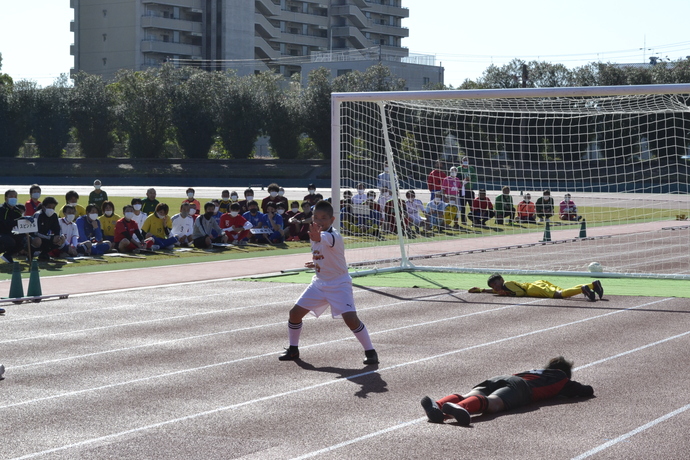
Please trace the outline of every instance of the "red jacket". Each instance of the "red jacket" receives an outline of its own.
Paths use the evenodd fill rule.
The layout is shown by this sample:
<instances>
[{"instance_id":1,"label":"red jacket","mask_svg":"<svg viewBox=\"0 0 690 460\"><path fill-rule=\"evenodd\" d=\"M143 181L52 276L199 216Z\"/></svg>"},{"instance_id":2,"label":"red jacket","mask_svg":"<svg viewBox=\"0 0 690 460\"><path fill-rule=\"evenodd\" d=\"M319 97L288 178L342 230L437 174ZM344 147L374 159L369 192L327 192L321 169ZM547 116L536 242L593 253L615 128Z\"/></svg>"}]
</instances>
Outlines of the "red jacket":
<instances>
[{"instance_id":1,"label":"red jacket","mask_svg":"<svg viewBox=\"0 0 690 460\"><path fill-rule=\"evenodd\" d=\"M435 169L428 175L427 182L428 187L429 191L438 191L442 189L442 183L443 179L447 176L446 173L441 170Z\"/></svg>"}]
</instances>

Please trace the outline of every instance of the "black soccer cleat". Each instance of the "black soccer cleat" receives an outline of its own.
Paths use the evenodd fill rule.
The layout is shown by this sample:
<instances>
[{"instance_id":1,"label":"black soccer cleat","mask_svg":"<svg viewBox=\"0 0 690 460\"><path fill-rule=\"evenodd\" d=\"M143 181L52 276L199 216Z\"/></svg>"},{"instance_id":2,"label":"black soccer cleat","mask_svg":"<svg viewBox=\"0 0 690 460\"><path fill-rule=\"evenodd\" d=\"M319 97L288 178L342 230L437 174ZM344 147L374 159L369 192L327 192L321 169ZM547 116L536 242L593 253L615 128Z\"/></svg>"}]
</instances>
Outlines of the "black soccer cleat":
<instances>
[{"instance_id":1,"label":"black soccer cleat","mask_svg":"<svg viewBox=\"0 0 690 460\"><path fill-rule=\"evenodd\" d=\"M429 396L425 396L421 401L421 405L425 411L429 421L433 423L444 423L445 416L441 409L439 408L437 403L430 398Z\"/></svg>"},{"instance_id":2,"label":"black soccer cleat","mask_svg":"<svg viewBox=\"0 0 690 460\"><path fill-rule=\"evenodd\" d=\"M299 350L297 346L288 346L290 347L285 349L285 351L277 358L281 361L286 361L295 360L299 359Z\"/></svg>"},{"instance_id":3,"label":"black soccer cleat","mask_svg":"<svg viewBox=\"0 0 690 460\"><path fill-rule=\"evenodd\" d=\"M582 285L581 289L583 294L588 298L588 300L593 302L596 301L596 295L594 291L587 285Z\"/></svg>"},{"instance_id":4,"label":"black soccer cleat","mask_svg":"<svg viewBox=\"0 0 690 460\"><path fill-rule=\"evenodd\" d=\"M599 299L603 299L604 290L602 285L600 281L599 280L595 280L592 284L593 284L593 288L594 292L598 295Z\"/></svg>"},{"instance_id":5,"label":"black soccer cleat","mask_svg":"<svg viewBox=\"0 0 690 460\"><path fill-rule=\"evenodd\" d=\"M470 413L464 408L456 404L452 403L445 403L442 408L442 413L453 416L456 420L461 426L469 426L471 419Z\"/></svg>"},{"instance_id":6,"label":"black soccer cleat","mask_svg":"<svg viewBox=\"0 0 690 460\"><path fill-rule=\"evenodd\" d=\"M372 365L379 364L378 356L376 351L373 349L369 350L365 350L365 358L363 362L363 364L368 365Z\"/></svg>"}]
</instances>

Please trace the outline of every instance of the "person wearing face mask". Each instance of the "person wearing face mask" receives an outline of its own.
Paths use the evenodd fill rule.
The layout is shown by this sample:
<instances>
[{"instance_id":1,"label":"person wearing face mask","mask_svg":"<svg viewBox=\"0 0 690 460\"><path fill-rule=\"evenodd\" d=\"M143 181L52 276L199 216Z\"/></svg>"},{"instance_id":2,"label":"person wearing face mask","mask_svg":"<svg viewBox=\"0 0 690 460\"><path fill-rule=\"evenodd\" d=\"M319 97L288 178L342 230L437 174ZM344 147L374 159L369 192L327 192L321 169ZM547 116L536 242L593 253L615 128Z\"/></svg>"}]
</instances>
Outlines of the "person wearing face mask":
<instances>
[{"instance_id":1,"label":"person wearing face mask","mask_svg":"<svg viewBox=\"0 0 690 460\"><path fill-rule=\"evenodd\" d=\"M417 199L414 190L408 190L406 194L405 208L407 213L408 220L416 233L420 233L427 230L427 219L422 215L424 212L424 206L421 200Z\"/></svg>"},{"instance_id":2,"label":"person wearing face mask","mask_svg":"<svg viewBox=\"0 0 690 460\"><path fill-rule=\"evenodd\" d=\"M117 221L122 217L115 213L115 204L111 201L107 200L102 203L101 209L102 215L98 219L100 222L104 240L114 242L115 228Z\"/></svg>"},{"instance_id":3,"label":"person wearing face mask","mask_svg":"<svg viewBox=\"0 0 690 460\"><path fill-rule=\"evenodd\" d=\"M39 199L41 195L41 187L37 184L31 185L29 190L30 198L25 204L25 209L24 216L33 216L33 214L41 209L41 202Z\"/></svg>"},{"instance_id":4,"label":"person wearing face mask","mask_svg":"<svg viewBox=\"0 0 690 460\"><path fill-rule=\"evenodd\" d=\"M89 198L88 203L92 203L96 205L99 210L99 215L102 215L103 202L108 201L108 196L106 192L101 189L102 185L101 180L97 179L93 182L94 190L89 194Z\"/></svg>"},{"instance_id":5,"label":"person wearing face mask","mask_svg":"<svg viewBox=\"0 0 690 460\"><path fill-rule=\"evenodd\" d=\"M153 239L147 240L137 224L133 219L134 215L134 210L131 204L123 206L123 213L124 217L117 221L114 242L118 251L122 253L133 252L137 253L142 249L149 249L153 244Z\"/></svg>"},{"instance_id":6,"label":"person wearing face mask","mask_svg":"<svg viewBox=\"0 0 690 460\"><path fill-rule=\"evenodd\" d=\"M283 222L282 213L279 215L277 207L273 202L269 202L266 208L265 219L266 227L272 230L272 234L264 235L269 243L278 244L283 242Z\"/></svg>"},{"instance_id":7,"label":"person wearing face mask","mask_svg":"<svg viewBox=\"0 0 690 460\"><path fill-rule=\"evenodd\" d=\"M517 213L519 223L529 223L536 224L536 208L535 204L531 200L531 196L529 193L525 193L523 201L518 204Z\"/></svg>"},{"instance_id":8,"label":"person wearing face mask","mask_svg":"<svg viewBox=\"0 0 690 460\"><path fill-rule=\"evenodd\" d=\"M304 196L303 201L309 202L310 206L314 206L319 200L317 197L315 185L312 183L308 185L308 191L307 195Z\"/></svg>"},{"instance_id":9,"label":"person wearing face mask","mask_svg":"<svg viewBox=\"0 0 690 460\"><path fill-rule=\"evenodd\" d=\"M204 249L211 248L214 243L228 243L228 237L221 229L214 217L215 211L215 207L214 203L209 201L204 206L204 214L201 215L195 220L193 230L193 241L196 248Z\"/></svg>"},{"instance_id":10,"label":"person wearing face mask","mask_svg":"<svg viewBox=\"0 0 690 460\"><path fill-rule=\"evenodd\" d=\"M455 213L451 217L450 222L450 226L454 226L456 228L460 228L456 221L459 214L461 218L460 222L466 223L466 219L464 212L460 215L460 210L458 205L460 201L461 193L463 190L463 182L458 176L458 169L454 166L449 169L449 175L442 180L442 191L446 202L448 203L452 200ZM446 209L446 214L450 213L450 209Z\"/></svg>"},{"instance_id":11,"label":"person wearing face mask","mask_svg":"<svg viewBox=\"0 0 690 460\"><path fill-rule=\"evenodd\" d=\"M248 211L242 215L252 226L253 229L261 229L270 227L266 215L259 210L259 204L254 200L248 202ZM249 241L252 243L267 243L271 241L267 239L267 234L258 232L251 231L251 235Z\"/></svg>"},{"instance_id":12,"label":"person wearing face mask","mask_svg":"<svg viewBox=\"0 0 690 460\"><path fill-rule=\"evenodd\" d=\"M54 252L58 252L55 256L61 255L63 257L75 257L81 254L84 255L90 255L91 247L91 243L89 242L79 243L79 231L75 222L76 218L76 211L72 205L64 205L62 209L62 213L64 217L59 219L61 233L65 238L64 245Z\"/></svg>"},{"instance_id":13,"label":"person wearing face mask","mask_svg":"<svg viewBox=\"0 0 690 460\"><path fill-rule=\"evenodd\" d=\"M91 255L101 255L110 251L114 245L110 242L104 240L100 222L98 219L97 207L90 203L85 209L86 215L75 218L79 234L79 243L84 243L89 242L91 245Z\"/></svg>"},{"instance_id":14,"label":"person wearing face mask","mask_svg":"<svg viewBox=\"0 0 690 460\"><path fill-rule=\"evenodd\" d=\"M230 244L243 246L247 244L248 239L250 235L250 230L252 226L240 213L241 209L239 203L232 203L230 206L230 212L226 213L221 216L220 226L228 238Z\"/></svg>"},{"instance_id":15,"label":"person wearing face mask","mask_svg":"<svg viewBox=\"0 0 690 460\"><path fill-rule=\"evenodd\" d=\"M289 224L289 230L291 237L291 241L309 241L309 227L312 222L312 206L306 201L301 204L302 210L291 217L288 222ZM294 202L293 206L292 210L294 210Z\"/></svg>"},{"instance_id":16,"label":"person wearing face mask","mask_svg":"<svg viewBox=\"0 0 690 460\"><path fill-rule=\"evenodd\" d=\"M195 205L197 210L201 210L201 205L199 201L194 198L195 194L195 190L191 187L186 190L186 194L187 198L182 202L185 203L193 204Z\"/></svg>"},{"instance_id":17,"label":"person wearing face mask","mask_svg":"<svg viewBox=\"0 0 690 460\"><path fill-rule=\"evenodd\" d=\"M193 242L192 236L193 232L194 219L189 214L190 207L189 203L182 203L180 207L180 212L171 217L172 227L171 233L173 237L177 238L178 242L176 245L184 247L190 246Z\"/></svg>"},{"instance_id":18,"label":"person wearing face mask","mask_svg":"<svg viewBox=\"0 0 690 460\"><path fill-rule=\"evenodd\" d=\"M247 188L244 192L244 200L239 201L239 203L241 208L240 212L243 216L248 210L248 203L253 200L254 200L254 192L251 188Z\"/></svg>"},{"instance_id":19,"label":"person wearing face mask","mask_svg":"<svg viewBox=\"0 0 690 460\"><path fill-rule=\"evenodd\" d=\"M169 215L169 206L165 203L160 203L156 208L155 212L148 216L141 229L144 234L146 239L152 239L153 243L150 247L151 250L166 249L173 249L174 245L178 242L177 238L171 234L172 226L172 221Z\"/></svg>"},{"instance_id":20,"label":"person wearing face mask","mask_svg":"<svg viewBox=\"0 0 690 460\"><path fill-rule=\"evenodd\" d=\"M17 224L16 220L22 217L22 212L18 206L18 195L15 190L10 189L5 192L4 197L5 201L0 207L0 252L2 255L0 258L3 262L10 263L14 261L12 256L21 250L26 246L25 240L26 236L23 234L13 234L12 230Z\"/></svg>"},{"instance_id":21,"label":"person wearing face mask","mask_svg":"<svg viewBox=\"0 0 690 460\"><path fill-rule=\"evenodd\" d=\"M139 198L134 198L131 200L131 204L134 210L134 215L132 220L136 222L138 226L138 229L142 227L148 215L143 211L143 200ZM155 211L155 206L153 208Z\"/></svg>"},{"instance_id":22,"label":"person wearing face mask","mask_svg":"<svg viewBox=\"0 0 690 460\"><path fill-rule=\"evenodd\" d=\"M490 199L486 195L486 190L480 189L477 197L473 202L471 215L474 226L483 228L486 227L486 222L495 215L493 205Z\"/></svg>"},{"instance_id":23,"label":"person wearing face mask","mask_svg":"<svg viewBox=\"0 0 690 460\"><path fill-rule=\"evenodd\" d=\"M221 199L219 202L219 212L222 214L228 213L230 208L230 206L234 200L230 202L230 194L229 190L223 190L221 193Z\"/></svg>"},{"instance_id":24,"label":"person wearing face mask","mask_svg":"<svg viewBox=\"0 0 690 460\"><path fill-rule=\"evenodd\" d=\"M157 194L155 188L149 188L146 193L146 199L141 200L142 206L141 211L148 216L150 214L154 212L156 207L160 202L156 198Z\"/></svg>"},{"instance_id":25,"label":"person wearing face mask","mask_svg":"<svg viewBox=\"0 0 690 460\"><path fill-rule=\"evenodd\" d=\"M568 192L564 197L564 200L560 202L559 209L559 216L561 220L570 221L579 221L584 217L578 214L577 206L571 198L571 196Z\"/></svg>"},{"instance_id":26,"label":"person wearing face mask","mask_svg":"<svg viewBox=\"0 0 690 460\"><path fill-rule=\"evenodd\" d=\"M393 182L388 165L386 164L383 169L382 173L378 174L377 179L377 187L381 192L384 189L392 190L393 186Z\"/></svg>"},{"instance_id":27,"label":"person wearing face mask","mask_svg":"<svg viewBox=\"0 0 690 460\"><path fill-rule=\"evenodd\" d=\"M502 193L496 197L495 206L496 215L495 220L496 224L502 225L505 219L508 219L507 225L513 225L513 218L515 214L515 209L512 196L510 194L510 189L507 185L502 188Z\"/></svg>"},{"instance_id":28,"label":"person wearing face mask","mask_svg":"<svg viewBox=\"0 0 690 460\"><path fill-rule=\"evenodd\" d=\"M367 197L365 186L363 183L358 183L356 187L357 189L357 193L352 196L352 203L355 205L360 205L366 203Z\"/></svg>"},{"instance_id":29,"label":"person wearing face mask","mask_svg":"<svg viewBox=\"0 0 690 460\"><path fill-rule=\"evenodd\" d=\"M288 200L282 196L280 196L280 187L275 183L271 183L267 188L269 195L262 200L261 207L262 210L265 214L267 211L267 203L272 202L276 205L279 203L283 203L286 208L288 204Z\"/></svg>"},{"instance_id":30,"label":"person wearing face mask","mask_svg":"<svg viewBox=\"0 0 690 460\"><path fill-rule=\"evenodd\" d=\"M65 198L65 204L72 204L75 208L77 217L85 215L86 211L84 207L78 204L79 195L75 190L71 190L66 193ZM61 209L60 211L59 217L63 217Z\"/></svg>"},{"instance_id":31,"label":"person wearing face mask","mask_svg":"<svg viewBox=\"0 0 690 460\"><path fill-rule=\"evenodd\" d=\"M539 219L540 222L544 221L549 222L551 217L554 215L555 203L554 199L550 196L550 190L543 190L543 195L537 199L536 206L536 215Z\"/></svg>"},{"instance_id":32,"label":"person wearing face mask","mask_svg":"<svg viewBox=\"0 0 690 460\"><path fill-rule=\"evenodd\" d=\"M444 212L447 204L444 201L444 196L442 191L437 191L435 194L433 199L426 205L425 212L429 224L432 228L432 232L442 232L444 224Z\"/></svg>"},{"instance_id":33,"label":"person wearing face mask","mask_svg":"<svg viewBox=\"0 0 690 460\"><path fill-rule=\"evenodd\" d=\"M38 228L37 232L31 234L31 246L41 252L40 253L37 260L42 261L46 261L51 260L50 252L63 246L66 238L62 235L58 217L55 211L57 205L57 201L54 197L50 196L43 201L43 209L34 215Z\"/></svg>"}]
</instances>

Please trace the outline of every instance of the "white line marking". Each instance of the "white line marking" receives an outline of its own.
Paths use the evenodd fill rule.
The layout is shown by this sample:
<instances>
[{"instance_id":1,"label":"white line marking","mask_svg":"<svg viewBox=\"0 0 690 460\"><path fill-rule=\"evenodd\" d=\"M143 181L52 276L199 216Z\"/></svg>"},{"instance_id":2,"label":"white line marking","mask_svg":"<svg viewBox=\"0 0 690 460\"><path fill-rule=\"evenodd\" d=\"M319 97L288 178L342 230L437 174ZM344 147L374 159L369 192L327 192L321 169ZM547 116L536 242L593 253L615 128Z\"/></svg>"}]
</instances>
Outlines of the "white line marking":
<instances>
[{"instance_id":1,"label":"white line marking","mask_svg":"<svg viewBox=\"0 0 690 460\"><path fill-rule=\"evenodd\" d=\"M598 453L612 446L646 430L664 421L684 412L690 408L690 404L682 407L664 415L652 421L601 445L590 450L572 459L573 460L582 460Z\"/></svg>"},{"instance_id":2,"label":"white line marking","mask_svg":"<svg viewBox=\"0 0 690 460\"><path fill-rule=\"evenodd\" d=\"M167 425L234 409L256 403L270 400L346 381L352 380L375 373L379 373L426 361L440 357L443 357L469 350L552 330L571 325L623 312L666 301L673 298L665 298L633 307L563 324L486 343L476 345L397 365L361 373L341 379L331 380L277 394L273 394L232 405L222 407L144 426L95 438L87 439L79 442L29 454L15 459L20 460L32 458L48 454L95 443L120 437L128 434L145 431ZM268 353L260 356L276 355L274 353ZM247 357L236 361L251 359L254 357ZM204 368L212 367L219 364L212 364ZM187 371L179 371L171 374L178 374ZM145 378L139 380L149 380Z\"/></svg>"}]
</instances>

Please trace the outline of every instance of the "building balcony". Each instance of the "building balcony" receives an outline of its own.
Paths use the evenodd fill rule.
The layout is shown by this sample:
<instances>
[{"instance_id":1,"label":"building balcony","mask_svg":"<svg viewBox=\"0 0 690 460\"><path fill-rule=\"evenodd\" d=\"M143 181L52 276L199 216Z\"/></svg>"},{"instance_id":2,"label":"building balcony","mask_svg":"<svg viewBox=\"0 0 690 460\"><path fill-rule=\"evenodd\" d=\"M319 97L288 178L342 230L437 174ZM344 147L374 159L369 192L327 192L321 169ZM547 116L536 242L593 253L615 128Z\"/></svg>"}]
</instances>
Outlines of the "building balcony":
<instances>
[{"instance_id":1,"label":"building balcony","mask_svg":"<svg viewBox=\"0 0 690 460\"><path fill-rule=\"evenodd\" d=\"M159 5L168 6L178 7L190 9L196 12L203 12L202 0L142 0L141 3L144 4L155 4Z\"/></svg>"},{"instance_id":2,"label":"building balcony","mask_svg":"<svg viewBox=\"0 0 690 460\"><path fill-rule=\"evenodd\" d=\"M261 37L255 36L255 54L257 58L262 59L267 59L274 60L280 58L281 56L280 50L274 49L266 40Z\"/></svg>"},{"instance_id":3,"label":"building balcony","mask_svg":"<svg viewBox=\"0 0 690 460\"><path fill-rule=\"evenodd\" d=\"M364 29L370 27L371 21L369 18L367 18L360 8L352 5L337 5L332 7L333 16L339 16L346 17L352 22L354 26Z\"/></svg>"},{"instance_id":4,"label":"building balcony","mask_svg":"<svg viewBox=\"0 0 690 460\"><path fill-rule=\"evenodd\" d=\"M350 26L344 27L336 27L332 28L332 33L333 37L342 38L346 39L353 44L355 48L365 48L369 47L373 45L372 41L366 38L364 35L358 28Z\"/></svg>"},{"instance_id":5,"label":"building balcony","mask_svg":"<svg viewBox=\"0 0 690 460\"><path fill-rule=\"evenodd\" d=\"M409 29L402 27L379 24L374 23L366 30L372 33L384 35L391 35L397 37L409 37Z\"/></svg>"},{"instance_id":6,"label":"building balcony","mask_svg":"<svg viewBox=\"0 0 690 460\"><path fill-rule=\"evenodd\" d=\"M310 14L308 13L297 12L293 12L286 10L282 10L280 19L289 22L310 24L327 26L329 22L328 16Z\"/></svg>"},{"instance_id":7,"label":"building balcony","mask_svg":"<svg viewBox=\"0 0 690 460\"><path fill-rule=\"evenodd\" d=\"M298 45L317 46L324 46L328 43L328 38L323 36L307 34L296 34L282 32L278 40L283 43Z\"/></svg>"},{"instance_id":8,"label":"building balcony","mask_svg":"<svg viewBox=\"0 0 690 460\"><path fill-rule=\"evenodd\" d=\"M73 56L77 56L77 46L75 44L71 44L70 47L70 55Z\"/></svg>"},{"instance_id":9,"label":"building balcony","mask_svg":"<svg viewBox=\"0 0 690 460\"><path fill-rule=\"evenodd\" d=\"M255 6L259 13L263 14L265 16L279 16L281 13L280 5L275 3L271 0L255 0Z\"/></svg>"},{"instance_id":10,"label":"building balcony","mask_svg":"<svg viewBox=\"0 0 690 460\"><path fill-rule=\"evenodd\" d=\"M265 16L260 13L255 13L255 29L258 34L266 39L277 39L280 35L280 29L276 26L271 23Z\"/></svg>"},{"instance_id":11,"label":"building balcony","mask_svg":"<svg viewBox=\"0 0 690 460\"><path fill-rule=\"evenodd\" d=\"M202 56L202 51L201 46L179 43L159 41L149 40L142 40L141 45L141 53L158 53L168 55L191 56L191 57Z\"/></svg>"},{"instance_id":12,"label":"building balcony","mask_svg":"<svg viewBox=\"0 0 690 460\"><path fill-rule=\"evenodd\" d=\"M400 18L409 18L409 10L410 9L398 6L393 6L389 4L383 4L381 0L366 0L366 7L367 11L371 11L373 13L377 13L381 14L394 16Z\"/></svg>"},{"instance_id":13,"label":"building balcony","mask_svg":"<svg viewBox=\"0 0 690 460\"><path fill-rule=\"evenodd\" d=\"M202 34L202 23L177 19L166 18L152 15L144 15L142 17L141 24L142 28L152 28L190 33L199 36Z\"/></svg>"}]
</instances>

